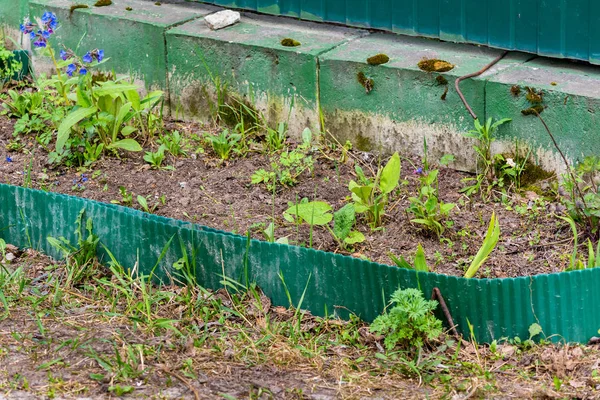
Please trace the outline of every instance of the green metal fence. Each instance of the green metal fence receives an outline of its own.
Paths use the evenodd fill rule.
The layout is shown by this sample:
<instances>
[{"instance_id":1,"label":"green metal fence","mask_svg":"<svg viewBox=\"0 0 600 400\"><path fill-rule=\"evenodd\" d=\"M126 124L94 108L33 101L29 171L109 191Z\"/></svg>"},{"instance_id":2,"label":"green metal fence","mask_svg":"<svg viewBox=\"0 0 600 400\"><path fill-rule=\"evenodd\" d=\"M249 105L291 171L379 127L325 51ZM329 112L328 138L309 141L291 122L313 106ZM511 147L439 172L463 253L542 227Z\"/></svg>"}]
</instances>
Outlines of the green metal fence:
<instances>
[{"instance_id":1,"label":"green metal fence","mask_svg":"<svg viewBox=\"0 0 600 400\"><path fill-rule=\"evenodd\" d=\"M504 49L523 51L551 57L570 58L600 63L600 2L595 0L309 0L205 0L203 2L230 7L252 10L270 14L297 17L303 19L339 23L351 26L374 28L405 34L432 37L450 41L481 44Z\"/></svg>"},{"instance_id":2,"label":"green metal fence","mask_svg":"<svg viewBox=\"0 0 600 400\"><path fill-rule=\"evenodd\" d=\"M38 249L52 255L57 255L48 243L47 236L65 237L75 243L75 222L81 210L94 221L94 231L124 267L138 266L139 271L148 274L158 262L157 276L164 279L174 275L173 265L182 255L182 244L193 257L198 284L213 289L221 288L222 274L237 280L256 282L276 305L289 306L286 287L296 305L307 287L302 307L317 315L337 315L346 318L351 312L369 322L384 310L385 299L397 288L417 287L429 297L434 287L438 287L444 296L460 332L469 336L468 321L473 325L473 331L478 341L485 342L504 337L529 337L528 328L533 323L539 323L548 337L552 335L552 340L587 342L600 329L600 317L596 305L597 295L600 291L600 268L558 274L506 279L468 279L431 273L421 273L311 249L250 240L245 237L184 222L148 214L134 210L73 197L0 184L0 237L18 246Z\"/></svg>"}]
</instances>

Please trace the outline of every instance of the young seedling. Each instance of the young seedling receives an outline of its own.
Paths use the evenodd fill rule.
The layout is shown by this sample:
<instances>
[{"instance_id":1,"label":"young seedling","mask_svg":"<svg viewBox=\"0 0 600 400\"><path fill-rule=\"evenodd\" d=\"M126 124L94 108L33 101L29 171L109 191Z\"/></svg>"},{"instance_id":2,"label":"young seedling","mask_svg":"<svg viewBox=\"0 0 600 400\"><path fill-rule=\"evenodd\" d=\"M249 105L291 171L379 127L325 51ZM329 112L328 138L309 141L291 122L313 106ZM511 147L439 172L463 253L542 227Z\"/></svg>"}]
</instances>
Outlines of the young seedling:
<instances>
[{"instance_id":1,"label":"young seedling","mask_svg":"<svg viewBox=\"0 0 600 400\"><path fill-rule=\"evenodd\" d=\"M494 212L493 212L490 220L488 229L481 247L471 263L470 266L465 274L465 278L473 278L495 248L499 240L500 234L500 228L499 223Z\"/></svg>"},{"instance_id":2,"label":"young seedling","mask_svg":"<svg viewBox=\"0 0 600 400\"><path fill-rule=\"evenodd\" d=\"M361 184L351 180L349 184L349 188L355 207L356 213L366 213L372 229L380 227L383 214L388 201L388 195L398 186L401 169L400 156L395 152L384 168L379 170L373 182L361 178Z\"/></svg>"}]
</instances>

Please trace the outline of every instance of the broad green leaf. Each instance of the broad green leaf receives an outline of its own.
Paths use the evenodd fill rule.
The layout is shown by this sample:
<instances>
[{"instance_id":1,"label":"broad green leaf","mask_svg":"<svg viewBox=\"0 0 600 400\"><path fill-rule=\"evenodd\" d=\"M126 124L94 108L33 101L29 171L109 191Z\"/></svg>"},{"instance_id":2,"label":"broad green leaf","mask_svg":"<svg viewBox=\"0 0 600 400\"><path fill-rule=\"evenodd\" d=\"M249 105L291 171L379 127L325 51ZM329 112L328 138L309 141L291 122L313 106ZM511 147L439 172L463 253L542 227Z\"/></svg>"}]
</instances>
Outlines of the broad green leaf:
<instances>
[{"instance_id":1,"label":"broad green leaf","mask_svg":"<svg viewBox=\"0 0 600 400\"><path fill-rule=\"evenodd\" d=\"M97 107L91 107L87 108L79 108L72 112L68 114L62 122L58 129L57 137L56 142L56 150L59 154L63 149L69 137L70 132L71 128L77 124L84 119L92 115L97 111Z\"/></svg>"},{"instance_id":2,"label":"broad green leaf","mask_svg":"<svg viewBox=\"0 0 600 400\"><path fill-rule=\"evenodd\" d=\"M469 268L465 274L465 278L473 278L494 249L499 241L500 231L499 223L495 215L495 211L492 214L487 232L481 247L472 262Z\"/></svg>"},{"instance_id":3,"label":"broad green leaf","mask_svg":"<svg viewBox=\"0 0 600 400\"><path fill-rule=\"evenodd\" d=\"M85 83L83 79L82 79L78 81L78 83L76 92L77 96L77 104L78 106L87 108L92 106L93 105L86 88Z\"/></svg>"},{"instance_id":4,"label":"broad green leaf","mask_svg":"<svg viewBox=\"0 0 600 400\"><path fill-rule=\"evenodd\" d=\"M116 140L118 134L124 121L127 116L127 115L131 109L131 103L129 102L130 103L123 104L120 108L116 117L115 120L113 128L113 140Z\"/></svg>"},{"instance_id":5,"label":"broad green leaf","mask_svg":"<svg viewBox=\"0 0 600 400\"><path fill-rule=\"evenodd\" d=\"M100 87L94 89L94 95L97 96L109 95L113 97L131 90L137 90L139 86L132 84L124 84L112 82L108 82L102 83Z\"/></svg>"},{"instance_id":6,"label":"broad green leaf","mask_svg":"<svg viewBox=\"0 0 600 400\"><path fill-rule=\"evenodd\" d=\"M397 186L399 181L401 170L401 165L400 158L398 153L394 153L384 168L381 174L380 181L380 188L382 193L387 194L393 191Z\"/></svg>"},{"instance_id":7,"label":"broad green leaf","mask_svg":"<svg viewBox=\"0 0 600 400\"><path fill-rule=\"evenodd\" d=\"M351 231L348 235L344 240L345 243L350 245L363 242L365 239L364 235L361 232L357 231Z\"/></svg>"},{"instance_id":8,"label":"broad green leaf","mask_svg":"<svg viewBox=\"0 0 600 400\"><path fill-rule=\"evenodd\" d=\"M114 149L116 148L128 151L136 152L141 151L143 150L139 143L133 139L123 139L112 143L107 146L107 149Z\"/></svg>"},{"instance_id":9,"label":"broad green leaf","mask_svg":"<svg viewBox=\"0 0 600 400\"><path fill-rule=\"evenodd\" d=\"M370 203L370 199L373 191L373 187L371 186L357 186L359 185L355 186L350 189L353 194L357 196L355 200L353 195L353 200L361 202L365 204L369 204Z\"/></svg>"},{"instance_id":10,"label":"broad green leaf","mask_svg":"<svg viewBox=\"0 0 600 400\"><path fill-rule=\"evenodd\" d=\"M139 203L143 210L145 210L145 211L149 209L148 204L146 198L140 195L138 195L137 198L138 203Z\"/></svg>"},{"instance_id":11,"label":"broad green leaf","mask_svg":"<svg viewBox=\"0 0 600 400\"><path fill-rule=\"evenodd\" d=\"M284 212L287 214L295 215L301 218L310 225L327 225L333 218L332 214L330 213L332 209L328 203L320 201L313 201L315 202L302 203L294 205Z\"/></svg>"},{"instance_id":12,"label":"broad green leaf","mask_svg":"<svg viewBox=\"0 0 600 400\"><path fill-rule=\"evenodd\" d=\"M344 240L347 238L351 231L356 219L355 214L356 214L354 204L351 203L346 205L339 210L334 213L334 224L333 231L336 237L340 240Z\"/></svg>"},{"instance_id":13,"label":"broad green leaf","mask_svg":"<svg viewBox=\"0 0 600 400\"><path fill-rule=\"evenodd\" d=\"M529 330L530 337L529 338L530 340L534 337L542 333L543 331L542 327L537 323L532 323L534 324L531 324L528 330Z\"/></svg>"},{"instance_id":14,"label":"broad green leaf","mask_svg":"<svg viewBox=\"0 0 600 400\"><path fill-rule=\"evenodd\" d=\"M132 104L132 108L136 111L140 111L141 109L141 100L138 91L134 89L135 90L129 90L124 92L124 94L128 101Z\"/></svg>"},{"instance_id":15,"label":"broad green leaf","mask_svg":"<svg viewBox=\"0 0 600 400\"><path fill-rule=\"evenodd\" d=\"M137 131L137 128L136 128L132 126L126 126L121 129L121 135L126 137Z\"/></svg>"},{"instance_id":16,"label":"broad green leaf","mask_svg":"<svg viewBox=\"0 0 600 400\"><path fill-rule=\"evenodd\" d=\"M422 244L419 244L415 255L414 263L414 267L416 271L418 271L429 272L429 271L426 260L424 251L421 245Z\"/></svg>"}]
</instances>

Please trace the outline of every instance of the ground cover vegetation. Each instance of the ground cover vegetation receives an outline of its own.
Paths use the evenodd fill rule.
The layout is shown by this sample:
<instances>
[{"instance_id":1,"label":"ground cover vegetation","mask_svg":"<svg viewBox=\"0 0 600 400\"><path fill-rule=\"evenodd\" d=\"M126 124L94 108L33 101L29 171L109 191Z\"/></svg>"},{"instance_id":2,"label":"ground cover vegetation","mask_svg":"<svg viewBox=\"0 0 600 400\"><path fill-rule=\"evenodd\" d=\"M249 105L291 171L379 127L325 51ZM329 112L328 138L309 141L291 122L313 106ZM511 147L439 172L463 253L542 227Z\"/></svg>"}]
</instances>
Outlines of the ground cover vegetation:
<instances>
[{"instance_id":1,"label":"ground cover vegetation","mask_svg":"<svg viewBox=\"0 0 600 400\"><path fill-rule=\"evenodd\" d=\"M600 196L598 192L600 161L590 156L558 178L537 168L530 150L516 142L511 154L491 154L498 127L511 121L476 121L469 135L478 158L478 172L472 176L447 169L453 155L431 160L425 140L422 158L355 151L350 143L340 143L326 132L290 132L286 121L271 127L248 101L229 92L216 76L217 100L212 108L213 120L204 125L166 118L164 92L145 92L128 79L101 69L110 56L101 49L67 49L52 41L59 22L53 14L46 13L20 27L40 53L52 60L56 73L19 84L5 78L2 94L3 114L0 120L0 177L3 182L82 196L200 223L273 242L326 250L418 270L474 277L508 277L597 267ZM0 297L5 324L0 355L12 361L21 356L35 372L33 378L22 369L7 368L0 383L4 390L31 390L48 396L111 393L117 396L174 386L174 398L182 393L257 398L281 397L302 398L317 394L348 397L372 396L396 397L384 388L393 376L405 377L394 389L418 392L417 397L463 394L484 396L507 387L517 396L565 396L597 390L597 365L585 361L597 354L594 347L539 345L532 340L545 338L535 323L528 338L504 338L486 347L446 335L432 312L438 306L413 288L392 293L388 310L369 327L356 319L346 322L312 317L294 303L287 309L272 306L256 285L244 286L223 276L225 289L214 293L199 286L180 264L179 287L154 286L150 279L113 261L105 268L95 258L98 241L91 222L81 215L76 228L79 239L76 244L57 237L49 239L65 258L60 264L1 242ZM250 367L278 369L283 379L263 381L268 372L229 391L230 382L217 379L218 371L233 370L242 376ZM210 373L201 371L196 359L218 357ZM86 331L106 323L106 335L92 339ZM16 64L1 62L3 78L13 76ZM306 373L305 378L291 378L301 365ZM288 392L284 380L290 380L298 387ZM79 314L82 322L60 323ZM72 378L85 366L85 379ZM320 380L322 386L309 384L309 377ZM531 385L534 372L541 385ZM30 343L30 351L18 343Z\"/></svg>"}]
</instances>

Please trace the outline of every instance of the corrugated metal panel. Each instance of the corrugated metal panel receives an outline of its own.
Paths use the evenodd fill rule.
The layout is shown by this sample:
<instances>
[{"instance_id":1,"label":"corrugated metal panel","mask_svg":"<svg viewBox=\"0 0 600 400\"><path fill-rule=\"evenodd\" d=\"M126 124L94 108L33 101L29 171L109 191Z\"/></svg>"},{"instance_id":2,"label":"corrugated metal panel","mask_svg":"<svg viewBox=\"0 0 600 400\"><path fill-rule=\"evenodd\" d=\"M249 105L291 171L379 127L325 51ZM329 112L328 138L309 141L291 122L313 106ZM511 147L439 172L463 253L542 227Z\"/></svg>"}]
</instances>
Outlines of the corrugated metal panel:
<instances>
[{"instance_id":1,"label":"corrugated metal panel","mask_svg":"<svg viewBox=\"0 0 600 400\"><path fill-rule=\"evenodd\" d=\"M298 17L302 19L340 23L345 25L386 30L404 34L434 37L449 41L481 44L504 49L523 51L551 57L570 58L600 63L600 2L595 0L367 0L206 0L202 2L257 11L272 14Z\"/></svg>"},{"instance_id":2,"label":"corrugated metal panel","mask_svg":"<svg viewBox=\"0 0 600 400\"><path fill-rule=\"evenodd\" d=\"M172 266L181 256L181 242L187 247L188 255L195 251L196 275L199 285L214 289L221 287L222 273L243 283L247 273L250 280L257 283L276 305L288 306L287 289L296 305L307 285L303 307L316 315L336 314L346 318L350 311L369 322L381 313L390 294L399 287L419 287L428 296L434 287L438 287L444 296L460 332L469 337L468 320L473 326L477 341L486 342L504 337L528 338L528 328L533 323L539 323L547 336L553 335L552 340L586 342L597 333L600 323L596 294L600 292L600 268L558 274L506 279L467 279L430 273L422 273L310 249L251 240L249 247L246 237L144 213L134 210L73 197L0 184L0 237L20 247L31 247L57 256L45 238L62 236L74 242L74 222L83 208L94 223L94 231L122 265L130 267L138 263L140 272L147 274L153 269L167 243L173 240L156 272L162 280L173 274ZM285 279L285 288L279 274Z\"/></svg>"}]
</instances>

